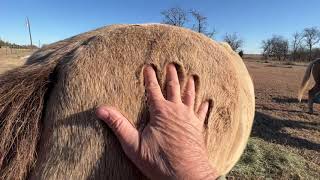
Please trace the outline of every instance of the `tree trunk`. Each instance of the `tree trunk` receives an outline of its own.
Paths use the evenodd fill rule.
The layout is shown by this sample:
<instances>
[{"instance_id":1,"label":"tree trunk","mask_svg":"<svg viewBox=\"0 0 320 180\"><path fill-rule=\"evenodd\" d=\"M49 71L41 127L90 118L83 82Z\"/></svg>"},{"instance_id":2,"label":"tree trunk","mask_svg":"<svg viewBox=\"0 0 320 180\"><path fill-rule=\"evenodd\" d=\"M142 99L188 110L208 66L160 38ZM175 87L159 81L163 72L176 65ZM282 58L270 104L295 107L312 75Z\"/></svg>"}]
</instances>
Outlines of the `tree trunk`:
<instances>
[{"instance_id":1,"label":"tree trunk","mask_svg":"<svg viewBox=\"0 0 320 180\"><path fill-rule=\"evenodd\" d=\"M309 48L309 63L311 61L312 57L312 45L310 45Z\"/></svg>"}]
</instances>

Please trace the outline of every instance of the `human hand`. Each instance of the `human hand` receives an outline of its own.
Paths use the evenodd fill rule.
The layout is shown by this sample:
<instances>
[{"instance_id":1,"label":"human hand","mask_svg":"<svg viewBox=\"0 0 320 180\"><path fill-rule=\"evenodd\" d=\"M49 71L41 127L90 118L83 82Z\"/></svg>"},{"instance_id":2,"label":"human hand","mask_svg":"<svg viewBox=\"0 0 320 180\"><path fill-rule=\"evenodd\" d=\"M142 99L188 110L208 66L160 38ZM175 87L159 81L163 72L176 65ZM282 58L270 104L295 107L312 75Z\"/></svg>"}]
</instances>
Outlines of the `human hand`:
<instances>
[{"instance_id":1,"label":"human hand","mask_svg":"<svg viewBox=\"0 0 320 180\"><path fill-rule=\"evenodd\" d=\"M213 179L217 178L216 174L210 165L208 159L207 150L205 145L203 132L204 128L204 123L209 106L209 102L205 102L200 105L199 109L195 111L195 85L193 77L189 78L185 90L181 97L180 87L177 72L175 66L171 64L167 66L166 83L166 100L163 96L154 71L152 67L148 66L144 68L144 78L148 101L148 109L150 113L150 118L149 122L141 133L119 112L113 108L102 106L98 108L96 112L98 117L107 123L119 140L124 151L131 160L145 175L151 179Z\"/></svg>"}]
</instances>

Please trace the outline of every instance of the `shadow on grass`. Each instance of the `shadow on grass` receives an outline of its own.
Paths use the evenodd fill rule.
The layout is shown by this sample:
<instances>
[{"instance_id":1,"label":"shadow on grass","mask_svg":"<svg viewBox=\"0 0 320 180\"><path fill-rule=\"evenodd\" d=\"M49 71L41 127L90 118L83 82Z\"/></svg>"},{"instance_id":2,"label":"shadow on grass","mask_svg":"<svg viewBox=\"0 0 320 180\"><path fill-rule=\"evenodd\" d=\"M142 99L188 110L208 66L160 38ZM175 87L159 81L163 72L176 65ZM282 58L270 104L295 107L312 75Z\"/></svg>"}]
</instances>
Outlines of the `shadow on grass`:
<instances>
[{"instance_id":1,"label":"shadow on grass","mask_svg":"<svg viewBox=\"0 0 320 180\"><path fill-rule=\"evenodd\" d=\"M264 66L267 67L272 67L285 68L294 68L291 66L279 64L271 64L269 65Z\"/></svg>"},{"instance_id":2,"label":"shadow on grass","mask_svg":"<svg viewBox=\"0 0 320 180\"><path fill-rule=\"evenodd\" d=\"M258 109L265 110L276 111L287 112L291 113L289 112L294 113L304 113L304 111L300 110L302 111L294 110L282 109L272 108L266 107L262 107L260 108L255 108Z\"/></svg>"},{"instance_id":3,"label":"shadow on grass","mask_svg":"<svg viewBox=\"0 0 320 180\"><path fill-rule=\"evenodd\" d=\"M272 98L272 102L273 101L277 103L300 103L297 98L281 97L274 97L276 98ZM301 100L301 103L307 103L309 102L305 99Z\"/></svg>"},{"instance_id":4,"label":"shadow on grass","mask_svg":"<svg viewBox=\"0 0 320 180\"><path fill-rule=\"evenodd\" d=\"M273 117L256 111L255 116L252 132L251 136L260 138L266 141L283 145L287 145L293 147L301 149L307 149L311 150L320 151L320 144L301 138L297 137L293 137L289 134L283 131L282 132L282 128L289 127L289 128L298 129L319 130L320 123L314 122L305 122L293 120L289 120L285 119L284 120Z\"/></svg>"}]
</instances>

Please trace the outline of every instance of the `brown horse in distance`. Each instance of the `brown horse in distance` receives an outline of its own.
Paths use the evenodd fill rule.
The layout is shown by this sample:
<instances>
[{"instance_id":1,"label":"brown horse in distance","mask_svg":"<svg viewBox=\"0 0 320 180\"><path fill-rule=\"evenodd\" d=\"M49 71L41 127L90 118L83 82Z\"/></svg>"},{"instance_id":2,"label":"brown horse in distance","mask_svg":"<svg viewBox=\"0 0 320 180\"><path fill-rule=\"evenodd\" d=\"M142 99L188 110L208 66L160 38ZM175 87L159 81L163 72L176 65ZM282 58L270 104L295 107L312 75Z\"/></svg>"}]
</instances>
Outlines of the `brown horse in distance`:
<instances>
[{"instance_id":1,"label":"brown horse in distance","mask_svg":"<svg viewBox=\"0 0 320 180\"><path fill-rule=\"evenodd\" d=\"M312 73L315 83L315 85L309 90L308 95L308 103L309 113L313 113L313 104L317 95L320 91L320 58L318 58L310 63L307 68L302 82L299 91L298 98L301 103L302 96L308 85L311 74Z\"/></svg>"}]
</instances>

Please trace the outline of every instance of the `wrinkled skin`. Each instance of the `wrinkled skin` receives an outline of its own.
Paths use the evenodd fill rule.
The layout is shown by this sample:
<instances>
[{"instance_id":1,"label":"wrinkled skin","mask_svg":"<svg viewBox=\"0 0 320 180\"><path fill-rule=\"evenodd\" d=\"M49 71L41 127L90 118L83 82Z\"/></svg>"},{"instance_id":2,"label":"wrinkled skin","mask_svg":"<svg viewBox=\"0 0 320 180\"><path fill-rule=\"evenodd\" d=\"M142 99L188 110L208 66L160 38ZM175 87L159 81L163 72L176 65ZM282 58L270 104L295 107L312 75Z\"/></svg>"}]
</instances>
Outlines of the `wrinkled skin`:
<instances>
[{"instance_id":1,"label":"wrinkled skin","mask_svg":"<svg viewBox=\"0 0 320 180\"><path fill-rule=\"evenodd\" d=\"M185 90L181 93L177 72L174 65L168 65L166 77L166 98L163 96L154 71L150 66L144 67L145 86L148 97L148 109L150 113L150 119L148 125L140 132L132 126L128 120L119 112L113 108L102 106L97 109L97 114L99 118L106 122L116 135L121 144L124 151L131 160L145 175L151 179L212 179L216 178L216 174L209 162L203 134L205 117L208 111L209 103L207 102L202 103L199 108L195 107L195 85L194 80L191 76L188 80Z\"/></svg>"}]
</instances>

